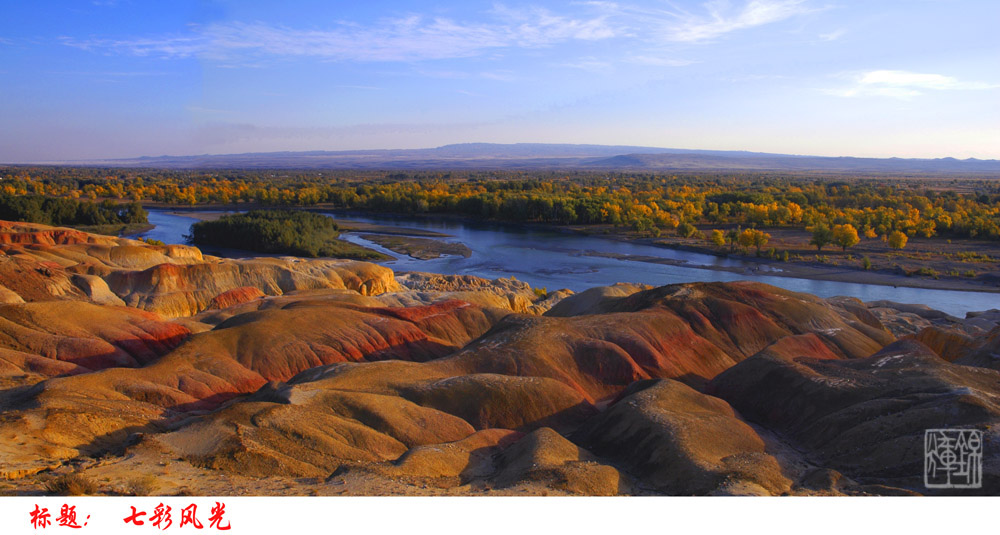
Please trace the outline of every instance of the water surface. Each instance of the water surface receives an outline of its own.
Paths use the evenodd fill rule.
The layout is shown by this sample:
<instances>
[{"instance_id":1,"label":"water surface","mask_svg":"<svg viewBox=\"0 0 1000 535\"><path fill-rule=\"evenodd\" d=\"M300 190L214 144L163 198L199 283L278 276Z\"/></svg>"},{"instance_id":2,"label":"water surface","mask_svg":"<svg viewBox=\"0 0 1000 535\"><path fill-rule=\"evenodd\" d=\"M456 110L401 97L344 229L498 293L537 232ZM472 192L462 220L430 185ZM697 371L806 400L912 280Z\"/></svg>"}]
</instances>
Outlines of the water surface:
<instances>
[{"instance_id":1,"label":"water surface","mask_svg":"<svg viewBox=\"0 0 1000 535\"><path fill-rule=\"evenodd\" d=\"M753 280L792 290L827 297L842 295L856 297L864 301L883 300L921 304L961 317L967 312L1000 307L1000 295L994 293L936 290L790 278L750 272L754 264L713 256L546 229L449 219L439 220L347 213L332 213L327 215L368 223L427 230L449 234L444 240L464 243L473 252L469 257L449 256L431 260L418 260L392 252L353 233L342 234L345 239L397 257L395 261L381 262L397 271L422 271L446 274L466 274L488 278L513 277L550 291L565 288L577 291L618 282L635 282L656 285L703 281ZM149 209L149 221L157 227L141 235L170 243L183 243L195 218ZM586 252L595 252L647 256L686 262L685 266L664 265L645 262L588 256ZM745 272L736 273L696 268L710 265L744 268Z\"/></svg>"}]
</instances>

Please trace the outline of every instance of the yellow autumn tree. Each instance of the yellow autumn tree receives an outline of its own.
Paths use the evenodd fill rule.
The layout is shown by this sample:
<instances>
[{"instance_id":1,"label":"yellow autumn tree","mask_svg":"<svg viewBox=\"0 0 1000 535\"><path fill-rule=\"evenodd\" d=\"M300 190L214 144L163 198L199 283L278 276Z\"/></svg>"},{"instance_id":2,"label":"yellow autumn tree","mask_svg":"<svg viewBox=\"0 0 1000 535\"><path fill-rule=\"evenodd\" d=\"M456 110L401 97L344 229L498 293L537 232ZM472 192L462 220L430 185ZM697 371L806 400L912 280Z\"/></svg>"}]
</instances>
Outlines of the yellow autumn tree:
<instances>
[{"instance_id":1,"label":"yellow autumn tree","mask_svg":"<svg viewBox=\"0 0 1000 535\"><path fill-rule=\"evenodd\" d=\"M726 242L725 234L720 229L716 229L711 232L709 240L715 245L721 248L725 246Z\"/></svg>"},{"instance_id":2,"label":"yellow autumn tree","mask_svg":"<svg viewBox=\"0 0 1000 535\"><path fill-rule=\"evenodd\" d=\"M853 225L849 224L835 225L832 230L834 242L838 245L840 245L845 252L848 247L852 247L861 241L857 231Z\"/></svg>"},{"instance_id":3,"label":"yellow autumn tree","mask_svg":"<svg viewBox=\"0 0 1000 535\"><path fill-rule=\"evenodd\" d=\"M755 247L757 255L759 255L761 248L769 242L770 235L759 230L751 228L742 231L739 236L738 242L744 249L748 249L750 247Z\"/></svg>"},{"instance_id":4,"label":"yellow autumn tree","mask_svg":"<svg viewBox=\"0 0 1000 535\"><path fill-rule=\"evenodd\" d=\"M888 239L888 243L891 248L896 249L902 249L906 246L908 239L907 235L905 233L898 231L894 231L889 235Z\"/></svg>"}]
</instances>

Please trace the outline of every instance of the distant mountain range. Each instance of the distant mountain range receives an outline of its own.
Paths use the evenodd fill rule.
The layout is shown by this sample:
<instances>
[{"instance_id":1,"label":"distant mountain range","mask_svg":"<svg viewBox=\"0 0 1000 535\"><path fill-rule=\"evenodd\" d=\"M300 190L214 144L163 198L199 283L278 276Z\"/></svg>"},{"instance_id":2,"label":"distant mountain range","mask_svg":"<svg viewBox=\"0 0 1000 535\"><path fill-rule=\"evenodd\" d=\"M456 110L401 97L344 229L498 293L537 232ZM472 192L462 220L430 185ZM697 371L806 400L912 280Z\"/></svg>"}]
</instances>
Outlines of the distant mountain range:
<instances>
[{"instance_id":1,"label":"distant mountain range","mask_svg":"<svg viewBox=\"0 0 1000 535\"><path fill-rule=\"evenodd\" d=\"M950 158L928 159L832 157L804 156L736 151L691 150L632 146L521 143L512 144L468 143L423 149L281 152L186 156L163 156L120 159L61 162L70 165L165 168L173 169L220 168L375 169L398 170L465 169L567 169L677 171L779 171L845 173L943 174L1000 174L1000 160L958 159Z\"/></svg>"}]
</instances>

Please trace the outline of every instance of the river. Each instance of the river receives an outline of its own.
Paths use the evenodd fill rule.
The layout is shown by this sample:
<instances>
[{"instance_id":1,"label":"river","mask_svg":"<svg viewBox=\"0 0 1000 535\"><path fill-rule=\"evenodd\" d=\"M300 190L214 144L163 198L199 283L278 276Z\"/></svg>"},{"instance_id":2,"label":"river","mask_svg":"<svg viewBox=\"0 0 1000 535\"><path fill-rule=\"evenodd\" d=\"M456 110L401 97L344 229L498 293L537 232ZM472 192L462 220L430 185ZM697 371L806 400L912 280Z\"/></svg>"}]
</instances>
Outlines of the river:
<instances>
[{"instance_id":1,"label":"river","mask_svg":"<svg viewBox=\"0 0 1000 535\"><path fill-rule=\"evenodd\" d=\"M329 215L361 222L439 232L452 236L443 240L462 242L473 252L468 258L451 256L430 260L418 260L392 252L353 233L344 233L343 238L399 258L383 263L397 271L421 271L446 274L466 274L488 278L515 277L532 285L553 290L567 288L578 292L591 287L624 282L635 282L656 285L702 281L753 280L796 291L827 297L842 295L856 297L864 301L885 300L926 305L962 318L966 312L1000 307L1000 295L993 293L938 290L813 280L702 269L693 266L717 265L742 268L756 265L725 258L552 230L448 219L440 220L338 213ZM155 228L141 235L168 243L184 243L194 218L158 210L149 210L149 221ZM689 267L589 256L590 252L645 256L685 262Z\"/></svg>"}]
</instances>

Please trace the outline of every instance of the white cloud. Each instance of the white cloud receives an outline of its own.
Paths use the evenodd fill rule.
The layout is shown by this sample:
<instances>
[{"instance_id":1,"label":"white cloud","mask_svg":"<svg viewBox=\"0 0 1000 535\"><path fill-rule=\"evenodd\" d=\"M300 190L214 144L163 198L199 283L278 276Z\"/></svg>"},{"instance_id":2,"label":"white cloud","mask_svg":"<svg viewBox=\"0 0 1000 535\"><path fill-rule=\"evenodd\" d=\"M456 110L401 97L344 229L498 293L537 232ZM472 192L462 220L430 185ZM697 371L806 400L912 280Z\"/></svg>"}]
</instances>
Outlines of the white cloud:
<instances>
[{"instance_id":1,"label":"white cloud","mask_svg":"<svg viewBox=\"0 0 1000 535\"><path fill-rule=\"evenodd\" d=\"M854 75L854 85L846 88L841 88L826 90L828 94L844 97L856 97L877 96L901 99L909 99L922 95L926 91L971 90L997 89L1000 85L981 82L973 82L961 81L953 77L939 74L919 73L896 70L874 70Z\"/></svg>"}]
</instances>

